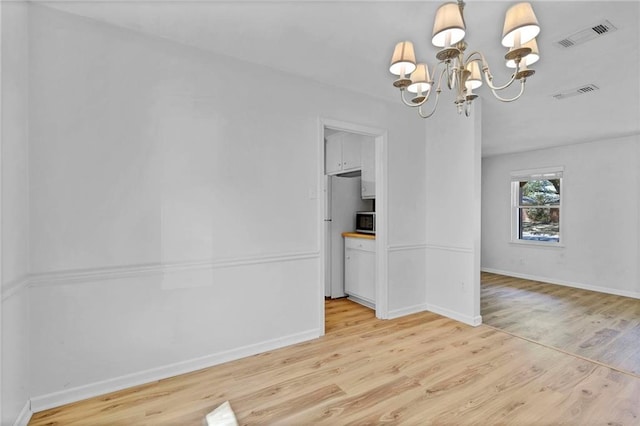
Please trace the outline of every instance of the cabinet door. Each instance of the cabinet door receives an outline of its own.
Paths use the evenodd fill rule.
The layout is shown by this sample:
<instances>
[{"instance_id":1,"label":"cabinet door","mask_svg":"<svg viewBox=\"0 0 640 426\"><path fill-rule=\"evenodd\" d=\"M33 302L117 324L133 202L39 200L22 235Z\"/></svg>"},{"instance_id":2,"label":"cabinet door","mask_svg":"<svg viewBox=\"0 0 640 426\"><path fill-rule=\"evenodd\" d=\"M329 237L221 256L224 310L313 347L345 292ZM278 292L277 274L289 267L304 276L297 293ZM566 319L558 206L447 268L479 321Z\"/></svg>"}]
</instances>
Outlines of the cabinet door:
<instances>
[{"instance_id":1,"label":"cabinet door","mask_svg":"<svg viewBox=\"0 0 640 426\"><path fill-rule=\"evenodd\" d=\"M345 293L355 296L371 303L375 303L375 258L374 253L360 250L347 248L345 251Z\"/></svg>"},{"instance_id":2,"label":"cabinet door","mask_svg":"<svg viewBox=\"0 0 640 426\"><path fill-rule=\"evenodd\" d=\"M361 167L361 148L362 136L360 135L349 133L345 133L343 138L342 149L342 170L345 171L359 170Z\"/></svg>"},{"instance_id":3,"label":"cabinet door","mask_svg":"<svg viewBox=\"0 0 640 426\"><path fill-rule=\"evenodd\" d=\"M361 270L360 277L361 282L360 289L360 297L373 303L375 303L375 253L367 251L361 251L359 259L359 266Z\"/></svg>"},{"instance_id":4,"label":"cabinet door","mask_svg":"<svg viewBox=\"0 0 640 426\"><path fill-rule=\"evenodd\" d=\"M362 165L361 182L361 197L364 199L368 199L375 198L376 189L375 184L375 140L372 138L367 138L362 141L361 148Z\"/></svg>"},{"instance_id":5,"label":"cabinet door","mask_svg":"<svg viewBox=\"0 0 640 426\"><path fill-rule=\"evenodd\" d=\"M345 293L352 295L369 302L375 305L375 252L368 249L369 242L351 241L347 238L345 241Z\"/></svg>"},{"instance_id":6,"label":"cabinet door","mask_svg":"<svg viewBox=\"0 0 640 426\"><path fill-rule=\"evenodd\" d=\"M345 294L361 297L363 290L363 285L362 287L363 280L361 276L362 272L360 265L362 261L362 251L348 248L345 248Z\"/></svg>"},{"instance_id":7,"label":"cabinet door","mask_svg":"<svg viewBox=\"0 0 640 426\"><path fill-rule=\"evenodd\" d=\"M357 251L346 247L345 248L344 273L344 278L345 294L353 294L357 293L358 285L358 271L356 265L357 258L353 255Z\"/></svg>"},{"instance_id":8,"label":"cabinet door","mask_svg":"<svg viewBox=\"0 0 640 426\"><path fill-rule=\"evenodd\" d=\"M327 137L325 145L325 174L334 174L340 172L342 169L342 134L335 134Z\"/></svg>"}]
</instances>

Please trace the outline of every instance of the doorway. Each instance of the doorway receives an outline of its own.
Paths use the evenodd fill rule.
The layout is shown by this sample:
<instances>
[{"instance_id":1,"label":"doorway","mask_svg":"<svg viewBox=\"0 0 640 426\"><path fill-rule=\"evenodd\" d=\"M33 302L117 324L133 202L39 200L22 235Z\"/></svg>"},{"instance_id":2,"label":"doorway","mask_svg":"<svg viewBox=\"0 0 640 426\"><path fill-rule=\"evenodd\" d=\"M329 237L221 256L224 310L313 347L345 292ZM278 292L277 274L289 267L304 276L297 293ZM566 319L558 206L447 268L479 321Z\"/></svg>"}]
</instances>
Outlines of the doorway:
<instances>
[{"instance_id":1,"label":"doorway","mask_svg":"<svg viewBox=\"0 0 640 426\"><path fill-rule=\"evenodd\" d=\"M387 179L386 172L386 154L387 134L386 130L364 126L358 124L328 119L319 119L319 180L321 187L319 202L319 222L320 259L319 302L321 335L325 334L325 296L332 296L331 289L327 284L330 280L331 274L335 273L339 274L343 273L340 269L336 270L332 268L330 247L331 229L325 220L327 216L332 219L330 215L332 178L327 177L327 171L335 176L343 174L342 178L349 179L349 172L354 180L351 185L362 179L362 167L355 172L347 159L344 171L329 170L332 166L325 163L328 155L330 159L335 153L327 149L326 138L341 133L364 136L370 139L373 145L373 163L375 186L375 194L373 198L366 200L362 208L375 210L376 218L374 282L375 292L375 314L377 318L386 319L388 302L387 297L387 260L386 241L387 237L386 216L387 209L386 198ZM333 238L334 244L343 244L341 239ZM355 216L351 223L353 223L352 231L355 231ZM346 156L350 155L350 150L346 149Z\"/></svg>"}]
</instances>

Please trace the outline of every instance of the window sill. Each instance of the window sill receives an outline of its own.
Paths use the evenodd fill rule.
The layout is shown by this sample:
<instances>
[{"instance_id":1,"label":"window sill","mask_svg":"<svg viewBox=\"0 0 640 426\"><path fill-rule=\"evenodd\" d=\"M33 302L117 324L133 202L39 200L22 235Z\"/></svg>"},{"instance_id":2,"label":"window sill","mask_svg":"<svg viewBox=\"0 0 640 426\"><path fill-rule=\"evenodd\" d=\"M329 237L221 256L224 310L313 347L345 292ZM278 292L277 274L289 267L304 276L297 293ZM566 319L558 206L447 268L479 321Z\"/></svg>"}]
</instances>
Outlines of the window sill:
<instances>
[{"instance_id":1,"label":"window sill","mask_svg":"<svg viewBox=\"0 0 640 426\"><path fill-rule=\"evenodd\" d=\"M510 244L520 246L527 246L556 249L557 248L565 248L564 244L554 242L550 242L530 240L513 240L508 243Z\"/></svg>"}]
</instances>

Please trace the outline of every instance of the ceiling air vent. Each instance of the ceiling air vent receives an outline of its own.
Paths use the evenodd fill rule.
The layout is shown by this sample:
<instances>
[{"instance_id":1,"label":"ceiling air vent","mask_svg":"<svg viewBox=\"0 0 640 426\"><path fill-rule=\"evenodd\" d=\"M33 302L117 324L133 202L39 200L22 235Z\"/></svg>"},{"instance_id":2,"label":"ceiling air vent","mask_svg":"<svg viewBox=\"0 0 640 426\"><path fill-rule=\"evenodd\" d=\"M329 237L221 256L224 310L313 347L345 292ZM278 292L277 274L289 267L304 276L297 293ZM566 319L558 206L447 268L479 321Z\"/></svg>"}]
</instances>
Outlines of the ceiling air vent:
<instances>
[{"instance_id":1,"label":"ceiling air vent","mask_svg":"<svg viewBox=\"0 0 640 426\"><path fill-rule=\"evenodd\" d=\"M607 20L603 20L595 25L577 32L554 43L563 48L569 48L581 44L612 32L616 31L617 29L612 23Z\"/></svg>"},{"instance_id":2,"label":"ceiling air vent","mask_svg":"<svg viewBox=\"0 0 640 426\"><path fill-rule=\"evenodd\" d=\"M595 91L600 89L596 85L592 84L587 84L589 85L584 85L577 88L566 91L552 95L555 99L559 100L571 97L588 93Z\"/></svg>"}]
</instances>

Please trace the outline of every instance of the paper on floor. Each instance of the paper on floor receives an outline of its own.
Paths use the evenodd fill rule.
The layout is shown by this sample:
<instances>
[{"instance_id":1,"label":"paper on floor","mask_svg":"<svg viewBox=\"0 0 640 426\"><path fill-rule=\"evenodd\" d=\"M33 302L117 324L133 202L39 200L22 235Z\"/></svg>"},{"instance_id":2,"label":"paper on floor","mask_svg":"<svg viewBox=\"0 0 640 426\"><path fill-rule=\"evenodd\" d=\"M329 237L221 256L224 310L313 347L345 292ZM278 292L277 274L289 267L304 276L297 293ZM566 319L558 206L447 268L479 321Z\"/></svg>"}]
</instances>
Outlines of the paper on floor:
<instances>
[{"instance_id":1,"label":"paper on floor","mask_svg":"<svg viewBox=\"0 0 640 426\"><path fill-rule=\"evenodd\" d=\"M206 415L207 426L238 426L235 414L232 409L228 401L226 401L210 413Z\"/></svg>"}]
</instances>

